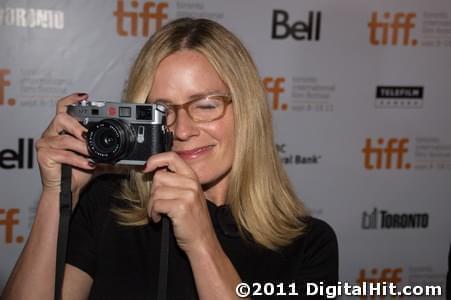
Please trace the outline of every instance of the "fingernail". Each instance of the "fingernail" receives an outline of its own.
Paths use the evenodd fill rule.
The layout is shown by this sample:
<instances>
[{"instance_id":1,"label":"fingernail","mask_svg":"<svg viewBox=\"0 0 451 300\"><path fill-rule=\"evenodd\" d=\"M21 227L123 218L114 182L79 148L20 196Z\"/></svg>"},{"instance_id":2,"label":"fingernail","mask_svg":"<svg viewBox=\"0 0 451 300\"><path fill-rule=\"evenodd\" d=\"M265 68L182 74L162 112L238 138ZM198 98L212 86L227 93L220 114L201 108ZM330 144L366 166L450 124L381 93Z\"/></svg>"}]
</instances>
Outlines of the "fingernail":
<instances>
[{"instance_id":1,"label":"fingernail","mask_svg":"<svg viewBox=\"0 0 451 300\"><path fill-rule=\"evenodd\" d=\"M87 139L87 132L84 132L80 135L85 139Z\"/></svg>"},{"instance_id":2,"label":"fingernail","mask_svg":"<svg viewBox=\"0 0 451 300\"><path fill-rule=\"evenodd\" d=\"M88 94L86 93L78 93L76 94L80 97L86 96Z\"/></svg>"},{"instance_id":3,"label":"fingernail","mask_svg":"<svg viewBox=\"0 0 451 300\"><path fill-rule=\"evenodd\" d=\"M91 161L89 161L88 164L90 167L95 167L96 166L95 162Z\"/></svg>"}]
</instances>

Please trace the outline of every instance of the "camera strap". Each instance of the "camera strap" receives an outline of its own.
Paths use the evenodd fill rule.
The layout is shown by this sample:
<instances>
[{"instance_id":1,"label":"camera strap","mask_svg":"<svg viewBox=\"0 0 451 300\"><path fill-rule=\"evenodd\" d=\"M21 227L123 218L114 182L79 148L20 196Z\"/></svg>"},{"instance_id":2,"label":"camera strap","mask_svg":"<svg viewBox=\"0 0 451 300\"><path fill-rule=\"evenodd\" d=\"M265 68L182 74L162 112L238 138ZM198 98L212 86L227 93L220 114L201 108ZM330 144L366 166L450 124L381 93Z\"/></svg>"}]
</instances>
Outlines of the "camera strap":
<instances>
[{"instance_id":1,"label":"camera strap","mask_svg":"<svg viewBox=\"0 0 451 300\"><path fill-rule=\"evenodd\" d=\"M167 288L168 270L169 248L170 226L170 221L168 216L163 215L161 220L162 224L161 235L160 256L160 260L158 281L157 300L167 300ZM165 134L163 142L164 146L164 151L170 151L172 147L173 139L173 133L169 131Z\"/></svg>"},{"instance_id":2,"label":"camera strap","mask_svg":"<svg viewBox=\"0 0 451 300\"><path fill-rule=\"evenodd\" d=\"M167 300L167 286L168 268L169 246L169 225L170 219L166 216L162 216L161 244L160 247L160 260L158 282L158 289L157 300Z\"/></svg>"},{"instance_id":3,"label":"camera strap","mask_svg":"<svg viewBox=\"0 0 451 300\"><path fill-rule=\"evenodd\" d=\"M55 285L55 300L60 300L61 296L64 273L67 250L67 244L69 229L69 223L72 211L72 203L71 182L72 170L71 166L62 163L61 170L61 180L60 187L61 185L60 196L60 212L58 233L56 262Z\"/></svg>"}]
</instances>

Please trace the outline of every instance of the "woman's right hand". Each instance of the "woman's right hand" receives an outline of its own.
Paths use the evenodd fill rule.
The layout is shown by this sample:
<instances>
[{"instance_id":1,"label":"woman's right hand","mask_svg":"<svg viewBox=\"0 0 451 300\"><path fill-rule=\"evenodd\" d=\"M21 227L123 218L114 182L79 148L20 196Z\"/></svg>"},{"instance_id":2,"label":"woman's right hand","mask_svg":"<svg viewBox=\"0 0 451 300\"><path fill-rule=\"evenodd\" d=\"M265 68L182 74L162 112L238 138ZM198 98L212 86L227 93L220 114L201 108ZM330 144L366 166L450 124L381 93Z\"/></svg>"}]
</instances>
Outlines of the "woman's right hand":
<instances>
[{"instance_id":1,"label":"woman's right hand","mask_svg":"<svg viewBox=\"0 0 451 300\"><path fill-rule=\"evenodd\" d=\"M43 187L43 191L53 192L54 191L60 192L61 170L61 165L66 164L72 166L72 192L78 194L83 187L87 184L93 175L96 166L88 157L88 152L85 139L87 129L74 118L66 113L66 105L74 104L87 99L88 95L84 93L79 93L66 96L58 101L55 116L36 144L37 158L40 170L41 178Z\"/></svg>"}]
</instances>

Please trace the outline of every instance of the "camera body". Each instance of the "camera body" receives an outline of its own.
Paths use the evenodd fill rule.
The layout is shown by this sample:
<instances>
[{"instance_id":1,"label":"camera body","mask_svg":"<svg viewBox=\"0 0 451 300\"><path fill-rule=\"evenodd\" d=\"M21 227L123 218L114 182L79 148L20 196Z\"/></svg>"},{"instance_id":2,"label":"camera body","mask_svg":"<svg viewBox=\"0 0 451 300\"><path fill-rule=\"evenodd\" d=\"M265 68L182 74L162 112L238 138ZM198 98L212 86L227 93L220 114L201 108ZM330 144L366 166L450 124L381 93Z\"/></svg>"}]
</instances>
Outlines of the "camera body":
<instances>
[{"instance_id":1,"label":"camera body","mask_svg":"<svg viewBox=\"0 0 451 300\"><path fill-rule=\"evenodd\" d=\"M91 159L98 163L129 165L144 165L148 158L152 155L170 150L172 146L172 134L168 129L166 125L166 107L161 104L139 104L97 101L83 101L78 104L72 104L67 107L67 113L76 119L88 129L87 136L87 146Z\"/></svg>"}]
</instances>

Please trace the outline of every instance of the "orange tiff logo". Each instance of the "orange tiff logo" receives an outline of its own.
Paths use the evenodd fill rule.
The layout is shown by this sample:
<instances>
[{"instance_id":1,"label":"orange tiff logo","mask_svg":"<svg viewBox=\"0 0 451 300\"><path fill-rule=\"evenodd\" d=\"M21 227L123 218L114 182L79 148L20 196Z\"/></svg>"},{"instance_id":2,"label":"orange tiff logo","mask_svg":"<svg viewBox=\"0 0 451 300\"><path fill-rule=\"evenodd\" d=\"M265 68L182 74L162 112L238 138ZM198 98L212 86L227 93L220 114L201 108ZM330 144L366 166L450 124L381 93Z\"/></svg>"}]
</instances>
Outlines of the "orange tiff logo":
<instances>
[{"instance_id":1,"label":"orange tiff logo","mask_svg":"<svg viewBox=\"0 0 451 300\"><path fill-rule=\"evenodd\" d=\"M285 78L283 77L266 77L264 78L263 79L263 83L265 92L269 95L272 95L272 109L275 110L279 110L279 108L282 110L286 111L288 109L288 105L285 103L280 104L280 95L286 91L283 87L283 83L285 82Z\"/></svg>"},{"instance_id":2,"label":"orange tiff logo","mask_svg":"<svg viewBox=\"0 0 451 300\"><path fill-rule=\"evenodd\" d=\"M361 286L364 286L364 283L371 283L375 284L380 283L391 283L395 286L402 282L401 273L402 275L403 269L401 268L384 268L380 270L376 268L372 268L370 274L371 275L367 275L365 269L361 269L358 278L356 282ZM384 299L384 296L379 296L379 298ZM362 296L361 299L365 299L367 297ZM372 296L371 299L375 299L375 296Z\"/></svg>"},{"instance_id":3,"label":"orange tiff logo","mask_svg":"<svg viewBox=\"0 0 451 300\"><path fill-rule=\"evenodd\" d=\"M15 218L15 216L19 214L20 210L18 208L14 208L8 209L0 208L0 225L3 225L5 229L5 243L8 244L12 243L15 241L17 243L22 243L24 239L23 240L23 236L16 236L15 240L13 239L14 235L14 226L17 226L19 223L19 219Z\"/></svg>"},{"instance_id":4,"label":"orange tiff logo","mask_svg":"<svg viewBox=\"0 0 451 300\"><path fill-rule=\"evenodd\" d=\"M386 12L383 14L382 21L377 12L373 12L372 15L371 20L368 24L370 36L369 40L372 45L397 45L400 43L404 46L417 46L417 40L412 38L411 37L411 33L415 26L414 20L416 17L416 13L406 13L398 12L393 14Z\"/></svg>"},{"instance_id":5,"label":"orange tiff logo","mask_svg":"<svg viewBox=\"0 0 451 300\"><path fill-rule=\"evenodd\" d=\"M168 6L168 3L164 2L157 3L152 1L148 1L143 4L141 11L139 8L140 5L138 1L130 1L130 10L124 9L124 0L117 0L117 7L113 14L116 18L116 27L117 33L121 36L138 36L138 28L141 23L141 35L145 37L150 35L150 23L155 21L155 31L161 28L163 20L166 20L168 17L165 11Z\"/></svg>"},{"instance_id":6,"label":"orange tiff logo","mask_svg":"<svg viewBox=\"0 0 451 300\"><path fill-rule=\"evenodd\" d=\"M9 82L6 78L6 76L10 74L12 72L8 69L0 69L0 106L4 105L6 101L9 106L13 106L16 104L16 100L12 98L8 98L10 99L6 100L6 86L7 88L10 84L10 80Z\"/></svg>"},{"instance_id":7,"label":"orange tiff logo","mask_svg":"<svg viewBox=\"0 0 451 300\"><path fill-rule=\"evenodd\" d=\"M364 167L369 170L378 169L411 169L411 163L404 163L405 156L408 152L407 146L410 140L406 138L396 139L398 138L391 138L386 141L382 138L377 139L376 145L373 144L373 140L371 138L367 138L366 141L365 146L362 150L364 157Z\"/></svg>"}]
</instances>

